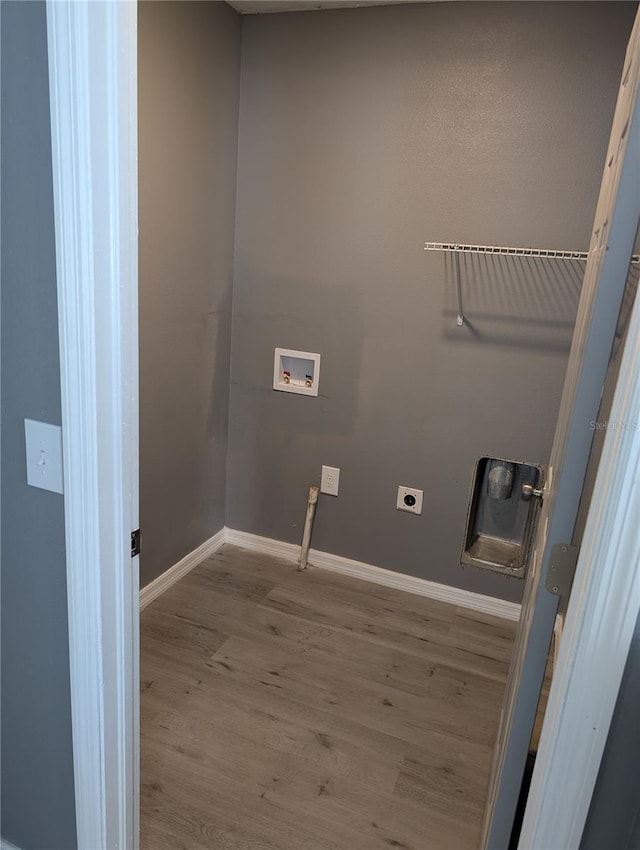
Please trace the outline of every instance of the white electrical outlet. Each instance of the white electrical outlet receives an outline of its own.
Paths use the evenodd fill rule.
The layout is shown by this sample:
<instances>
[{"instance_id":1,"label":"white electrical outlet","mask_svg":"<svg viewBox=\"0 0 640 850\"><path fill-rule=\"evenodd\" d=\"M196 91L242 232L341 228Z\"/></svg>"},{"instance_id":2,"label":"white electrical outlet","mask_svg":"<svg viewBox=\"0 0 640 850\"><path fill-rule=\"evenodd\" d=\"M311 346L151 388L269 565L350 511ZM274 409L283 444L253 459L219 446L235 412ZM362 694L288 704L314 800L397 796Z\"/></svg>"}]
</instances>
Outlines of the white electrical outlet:
<instances>
[{"instance_id":1,"label":"white electrical outlet","mask_svg":"<svg viewBox=\"0 0 640 850\"><path fill-rule=\"evenodd\" d=\"M399 486L398 491L396 509L421 515L423 502L423 491L421 490L404 486Z\"/></svg>"},{"instance_id":2,"label":"white electrical outlet","mask_svg":"<svg viewBox=\"0 0 640 850\"><path fill-rule=\"evenodd\" d=\"M320 489L321 493L338 496L339 486L340 469L322 465L321 485Z\"/></svg>"}]
</instances>

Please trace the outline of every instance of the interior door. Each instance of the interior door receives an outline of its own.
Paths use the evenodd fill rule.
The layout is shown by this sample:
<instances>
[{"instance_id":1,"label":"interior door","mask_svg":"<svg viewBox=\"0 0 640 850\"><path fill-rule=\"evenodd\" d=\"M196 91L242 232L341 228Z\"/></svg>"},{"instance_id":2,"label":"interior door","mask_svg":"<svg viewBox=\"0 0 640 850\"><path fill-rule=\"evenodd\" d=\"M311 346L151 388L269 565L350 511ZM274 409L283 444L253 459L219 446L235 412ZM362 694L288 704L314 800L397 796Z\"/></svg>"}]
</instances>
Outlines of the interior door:
<instances>
[{"instance_id":1,"label":"interior door","mask_svg":"<svg viewBox=\"0 0 640 850\"><path fill-rule=\"evenodd\" d=\"M592 424L597 417L640 215L640 193L637 186L640 163L640 108L638 104L638 81L640 69L640 12L628 45L596 213L589 254L573 338L534 548L525 586L522 608L503 705L484 820L482 850L508 850L559 600L545 588L544 579L554 544L574 543L574 532L593 436Z\"/></svg>"}]
</instances>

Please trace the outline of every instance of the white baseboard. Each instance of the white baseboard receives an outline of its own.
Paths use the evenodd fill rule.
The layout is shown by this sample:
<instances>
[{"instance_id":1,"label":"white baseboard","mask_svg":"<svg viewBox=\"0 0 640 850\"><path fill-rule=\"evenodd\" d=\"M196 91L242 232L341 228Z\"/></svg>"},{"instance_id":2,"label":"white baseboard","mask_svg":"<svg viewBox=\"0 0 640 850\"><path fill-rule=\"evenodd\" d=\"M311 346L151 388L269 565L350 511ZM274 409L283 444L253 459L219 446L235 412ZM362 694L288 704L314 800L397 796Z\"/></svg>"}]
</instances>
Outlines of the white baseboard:
<instances>
[{"instance_id":1,"label":"white baseboard","mask_svg":"<svg viewBox=\"0 0 640 850\"><path fill-rule=\"evenodd\" d=\"M281 558L290 561L299 561L301 545L288 543L246 532L225 528L225 543L236 545L246 549ZM310 550L310 555L315 551Z\"/></svg>"},{"instance_id":2,"label":"white baseboard","mask_svg":"<svg viewBox=\"0 0 640 850\"><path fill-rule=\"evenodd\" d=\"M223 528L212 537L196 548L150 583L140 590L140 611L176 582L214 553L225 543L227 529ZM5 850L1 846L0 850Z\"/></svg>"},{"instance_id":3,"label":"white baseboard","mask_svg":"<svg viewBox=\"0 0 640 850\"><path fill-rule=\"evenodd\" d=\"M344 557L311 549L309 553L309 563L314 566L400 590L517 622L520 615L520 605L493 597L449 586L349 559ZM210 539L194 550L140 591L140 606L141 610L191 570L227 543L293 562L298 561L301 546L224 527Z\"/></svg>"},{"instance_id":4,"label":"white baseboard","mask_svg":"<svg viewBox=\"0 0 640 850\"><path fill-rule=\"evenodd\" d=\"M311 549L309 553L309 563L314 566L437 600L514 621L519 619L521 606L519 604L449 586L349 559L344 557ZM248 533L226 528L224 542L292 561L297 561L300 554L300 546Z\"/></svg>"},{"instance_id":5,"label":"white baseboard","mask_svg":"<svg viewBox=\"0 0 640 850\"><path fill-rule=\"evenodd\" d=\"M0 850L21 850L17 846L6 840L7 839L0 838Z\"/></svg>"}]
</instances>

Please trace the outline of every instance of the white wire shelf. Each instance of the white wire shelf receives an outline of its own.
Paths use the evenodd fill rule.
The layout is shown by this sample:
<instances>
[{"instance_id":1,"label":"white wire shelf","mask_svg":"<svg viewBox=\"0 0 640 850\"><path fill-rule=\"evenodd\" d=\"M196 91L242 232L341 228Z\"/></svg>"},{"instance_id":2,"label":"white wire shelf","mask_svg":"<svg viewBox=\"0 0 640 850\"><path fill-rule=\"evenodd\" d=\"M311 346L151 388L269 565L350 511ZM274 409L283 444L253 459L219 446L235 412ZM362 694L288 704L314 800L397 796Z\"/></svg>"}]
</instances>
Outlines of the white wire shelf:
<instances>
[{"instance_id":1,"label":"white wire shelf","mask_svg":"<svg viewBox=\"0 0 640 850\"><path fill-rule=\"evenodd\" d=\"M578 260L586 261L588 257L588 252L547 249L497 246L488 246L457 243L425 242L424 249L428 251L447 251L461 253L488 254L492 255L525 257Z\"/></svg>"},{"instance_id":2,"label":"white wire shelf","mask_svg":"<svg viewBox=\"0 0 640 850\"><path fill-rule=\"evenodd\" d=\"M456 278L458 302L458 308L457 325L461 327L464 323L464 317L460 276L459 260L457 254L473 254L512 257L525 257L534 258L587 261L589 254L583 251L515 247L476 245L459 243L425 242L424 251L452 252L455 256L456 264ZM633 255L631 261L635 265L640 264L640 255Z\"/></svg>"}]
</instances>

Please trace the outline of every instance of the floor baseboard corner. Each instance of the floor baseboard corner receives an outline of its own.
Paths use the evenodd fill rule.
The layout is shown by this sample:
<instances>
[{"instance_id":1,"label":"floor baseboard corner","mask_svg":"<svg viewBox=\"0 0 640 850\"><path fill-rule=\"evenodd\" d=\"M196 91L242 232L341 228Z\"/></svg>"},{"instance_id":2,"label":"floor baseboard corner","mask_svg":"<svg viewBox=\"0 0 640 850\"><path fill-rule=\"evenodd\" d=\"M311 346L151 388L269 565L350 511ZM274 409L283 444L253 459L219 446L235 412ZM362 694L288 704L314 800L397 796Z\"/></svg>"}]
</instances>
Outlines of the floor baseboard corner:
<instances>
[{"instance_id":1,"label":"floor baseboard corner","mask_svg":"<svg viewBox=\"0 0 640 850\"><path fill-rule=\"evenodd\" d=\"M204 560L212 555L222 547L226 541L226 529L223 528L147 585L140 590L140 607L141 611L155 599Z\"/></svg>"}]
</instances>

